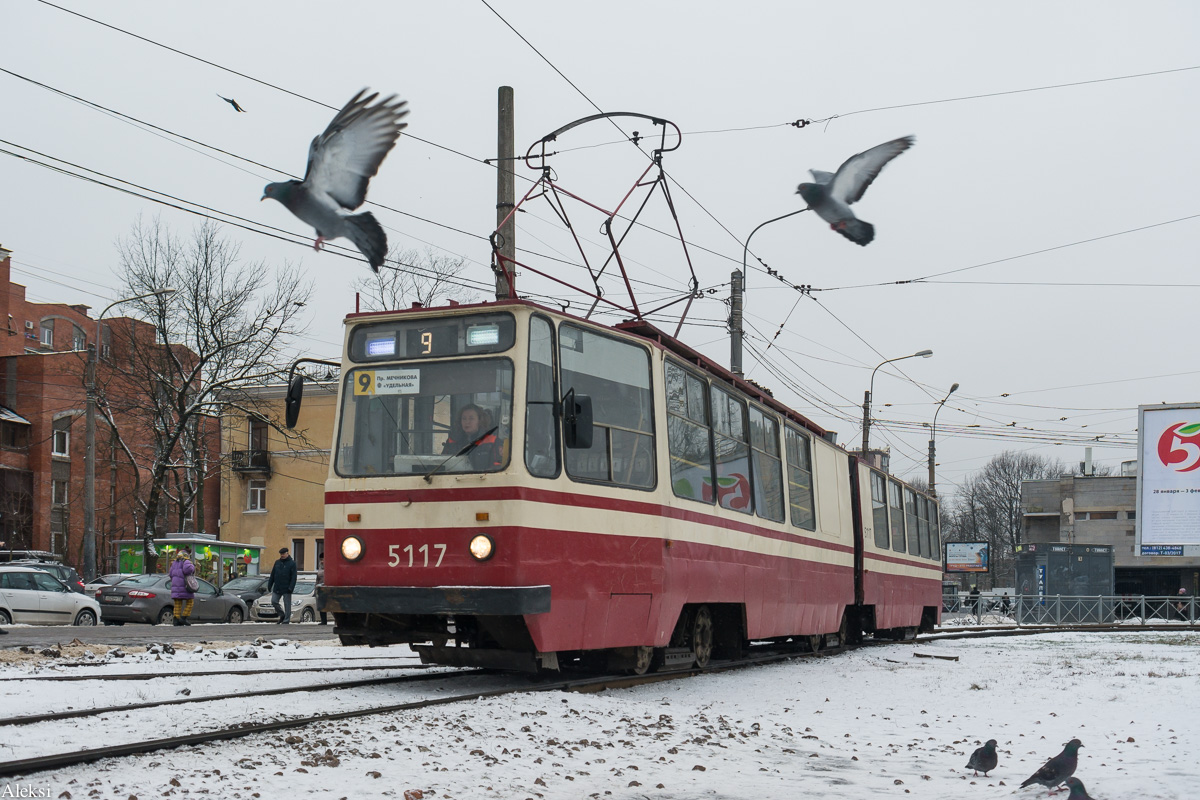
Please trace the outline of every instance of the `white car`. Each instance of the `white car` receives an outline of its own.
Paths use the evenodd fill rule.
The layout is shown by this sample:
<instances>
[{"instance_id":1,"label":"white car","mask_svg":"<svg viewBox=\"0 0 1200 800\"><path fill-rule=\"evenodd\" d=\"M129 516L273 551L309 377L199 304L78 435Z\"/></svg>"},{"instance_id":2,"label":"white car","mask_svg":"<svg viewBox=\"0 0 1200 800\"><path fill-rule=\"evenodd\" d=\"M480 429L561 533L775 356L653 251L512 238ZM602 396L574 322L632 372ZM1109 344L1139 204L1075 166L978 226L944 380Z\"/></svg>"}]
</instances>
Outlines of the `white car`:
<instances>
[{"instance_id":1,"label":"white car","mask_svg":"<svg viewBox=\"0 0 1200 800\"><path fill-rule=\"evenodd\" d=\"M313 622L317 617L316 599L314 591L316 585L314 580L301 579L297 582L291 598L291 622ZM267 593L255 601L250 608L250 616L252 621L269 622L274 622L278 621L278 616L271 602L272 597L271 593Z\"/></svg>"},{"instance_id":2,"label":"white car","mask_svg":"<svg viewBox=\"0 0 1200 800\"><path fill-rule=\"evenodd\" d=\"M34 624L95 626L100 617L100 606L93 597L73 591L52 575L43 571L26 567L0 566L0 626L11 624Z\"/></svg>"}]
</instances>

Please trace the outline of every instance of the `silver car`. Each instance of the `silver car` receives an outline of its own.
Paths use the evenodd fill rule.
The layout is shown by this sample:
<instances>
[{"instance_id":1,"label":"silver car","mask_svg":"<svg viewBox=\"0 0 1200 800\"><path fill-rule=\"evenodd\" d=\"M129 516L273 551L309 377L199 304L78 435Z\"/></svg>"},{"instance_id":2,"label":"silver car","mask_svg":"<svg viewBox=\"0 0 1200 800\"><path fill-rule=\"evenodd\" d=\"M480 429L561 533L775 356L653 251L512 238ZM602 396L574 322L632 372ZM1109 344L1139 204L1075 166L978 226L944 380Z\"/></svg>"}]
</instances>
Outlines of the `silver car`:
<instances>
[{"instance_id":1,"label":"silver car","mask_svg":"<svg viewBox=\"0 0 1200 800\"><path fill-rule=\"evenodd\" d=\"M318 613L316 605L315 580L298 580L292 594L291 613L290 622L314 622ZM250 616L252 620L264 622L278 622L278 615L271 603L272 594L268 593L259 598L250 606Z\"/></svg>"},{"instance_id":2,"label":"silver car","mask_svg":"<svg viewBox=\"0 0 1200 800\"><path fill-rule=\"evenodd\" d=\"M130 577L115 585L101 588L96 595L104 623L119 625L129 622L139 622L152 624L171 624L173 620L173 601L171 597L171 579L168 575L154 574ZM247 617L247 605L235 595L218 593L215 586L206 580L198 579L199 585L190 619L195 622L219 622L242 623Z\"/></svg>"},{"instance_id":3,"label":"silver car","mask_svg":"<svg viewBox=\"0 0 1200 800\"><path fill-rule=\"evenodd\" d=\"M48 624L94 626L100 617L100 605L89 596L73 591L61 581L49 573L36 568L13 566L0 566L0 626L16 623L25 624Z\"/></svg>"}]
</instances>

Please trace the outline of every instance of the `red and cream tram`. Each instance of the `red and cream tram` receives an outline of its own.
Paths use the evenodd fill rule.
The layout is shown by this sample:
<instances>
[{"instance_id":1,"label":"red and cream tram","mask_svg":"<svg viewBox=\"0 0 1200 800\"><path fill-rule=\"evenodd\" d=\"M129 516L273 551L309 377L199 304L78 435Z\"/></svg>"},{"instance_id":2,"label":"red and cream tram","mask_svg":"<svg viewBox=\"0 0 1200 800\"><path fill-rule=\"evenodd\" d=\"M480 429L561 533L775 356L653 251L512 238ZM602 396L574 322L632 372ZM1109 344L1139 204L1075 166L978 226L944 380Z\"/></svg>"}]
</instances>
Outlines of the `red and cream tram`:
<instances>
[{"instance_id":1,"label":"red and cream tram","mask_svg":"<svg viewBox=\"0 0 1200 800\"><path fill-rule=\"evenodd\" d=\"M866 633L898 637L935 624L940 610L941 584L936 502L834 445L821 428L643 321L607 327L518 300L350 316L346 324L339 411L325 496L326 585L318 595L343 642L374 645L409 642L427 662L525 670L554 669L575 661L635 671L707 663L710 658L737 655L750 640L805 639L813 648Z\"/></svg>"}]
</instances>

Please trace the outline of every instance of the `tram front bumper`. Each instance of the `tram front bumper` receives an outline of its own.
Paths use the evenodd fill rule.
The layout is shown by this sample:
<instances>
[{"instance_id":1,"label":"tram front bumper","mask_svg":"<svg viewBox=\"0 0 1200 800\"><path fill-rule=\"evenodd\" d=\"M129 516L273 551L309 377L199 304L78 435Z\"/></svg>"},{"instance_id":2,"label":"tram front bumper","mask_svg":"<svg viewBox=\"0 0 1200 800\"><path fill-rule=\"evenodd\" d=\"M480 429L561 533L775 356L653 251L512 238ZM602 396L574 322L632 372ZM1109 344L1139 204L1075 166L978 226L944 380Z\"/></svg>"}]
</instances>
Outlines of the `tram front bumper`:
<instances>
[{"instance_id":1,"label":"tram front bumper","mask_svg":"<svg viewBox=\"0 0 1200 800\"><path fill-rule=\"evenodd\" d=\"M505 587L442 586L436 587L319 586L317 590L317 606L321 611L362 614L430 615L447 614L454 615L511 616L549 613L551 606L551 589L549 585L535 586Z\"/></svg>"}]
</instances>

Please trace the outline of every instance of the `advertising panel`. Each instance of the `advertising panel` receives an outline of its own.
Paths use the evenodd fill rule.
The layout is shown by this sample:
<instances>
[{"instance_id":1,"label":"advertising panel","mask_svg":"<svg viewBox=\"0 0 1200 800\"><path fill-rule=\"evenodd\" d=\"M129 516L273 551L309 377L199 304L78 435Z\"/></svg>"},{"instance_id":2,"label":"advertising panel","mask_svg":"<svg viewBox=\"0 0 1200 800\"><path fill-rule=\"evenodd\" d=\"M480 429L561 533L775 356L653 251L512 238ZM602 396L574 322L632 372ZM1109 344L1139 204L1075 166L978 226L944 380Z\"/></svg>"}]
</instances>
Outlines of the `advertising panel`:
<instances>
[{"instance_id":1,"label":"advertising panel","mask_svg":"<svg viewBox=\"0 0 1200 800\"><path fill-rule=\"evenodd\" d=\"M988 542L946 542L945 547L945 572L952 573L985 573L989 571Z\"/></svg>"},{"instance_id":2,"label":"advertising panel","mask_svg":"<svg viewBox=\"0 0 1200 800\"><path fill-rule=\"evenodd\" d=\"M1200 403L1139 407L1139 458L1136 527L1139 554L1144 556L1185 555L1200 544Z\"/></svg>"}]
</instances>

